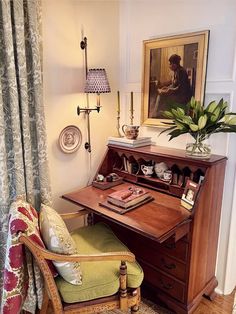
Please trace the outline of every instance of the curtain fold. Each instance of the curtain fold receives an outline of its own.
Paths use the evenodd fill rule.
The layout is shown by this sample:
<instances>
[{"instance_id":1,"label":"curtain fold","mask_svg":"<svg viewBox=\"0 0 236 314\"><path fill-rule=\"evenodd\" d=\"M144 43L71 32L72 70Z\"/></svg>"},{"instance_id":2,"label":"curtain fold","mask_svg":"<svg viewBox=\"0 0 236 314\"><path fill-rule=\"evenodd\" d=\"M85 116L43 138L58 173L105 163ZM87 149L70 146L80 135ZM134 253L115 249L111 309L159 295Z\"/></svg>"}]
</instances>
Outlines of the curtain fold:
<instances>
[{"instance_id":1,"label":"curtain fold","mask_svg":"<svg viewBox=\"0 0 236 314\"><path fill-rule=\"evenodd\" d=\"M1 272L0 277L0 291L2 291L3 283L3 272L5 260L9 212L10 205L18 196L22 196L38 210L41 203L51 204L51 194L49 182L47 157L46 148L46 136L44 110L42 98L42 55L41 20L41 0L1 0L0 3L0 253L0 268Z\"/></svg>"}]
</instances>

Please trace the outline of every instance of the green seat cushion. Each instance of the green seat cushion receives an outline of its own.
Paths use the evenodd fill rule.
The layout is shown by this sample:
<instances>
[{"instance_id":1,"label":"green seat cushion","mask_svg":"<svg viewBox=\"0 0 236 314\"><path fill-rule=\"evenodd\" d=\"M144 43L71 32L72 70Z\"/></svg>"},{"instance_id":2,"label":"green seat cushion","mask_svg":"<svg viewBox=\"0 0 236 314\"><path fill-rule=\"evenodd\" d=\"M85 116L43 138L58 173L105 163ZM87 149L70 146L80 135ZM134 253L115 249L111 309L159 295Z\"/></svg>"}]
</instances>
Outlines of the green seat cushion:
<instances>
[{"instance_id":1,"label":"green seat cushion","mask_svg":"<svg viewBox=\"0 0 236 314\"><path fill-rule=\"evenodd\" d=\"M92 262L81 262L80 265L82 273L82 285L74 285L67 282L61 277L56 278L56 283L59 291L64 302L71 303L85 301L112 295L118 292L119 288L119 273L120 261L94 261ZM71 233L71 235L77 246L79 254L94 254L99 253L129 251L127 247L117 238L109 227L102 223L98 223L98 224L81 228ZM128 286L130 288L136 288L141 285L143 278L143 270L137 262L133 263L127 262Z\"/></svg>"}]
</instances>

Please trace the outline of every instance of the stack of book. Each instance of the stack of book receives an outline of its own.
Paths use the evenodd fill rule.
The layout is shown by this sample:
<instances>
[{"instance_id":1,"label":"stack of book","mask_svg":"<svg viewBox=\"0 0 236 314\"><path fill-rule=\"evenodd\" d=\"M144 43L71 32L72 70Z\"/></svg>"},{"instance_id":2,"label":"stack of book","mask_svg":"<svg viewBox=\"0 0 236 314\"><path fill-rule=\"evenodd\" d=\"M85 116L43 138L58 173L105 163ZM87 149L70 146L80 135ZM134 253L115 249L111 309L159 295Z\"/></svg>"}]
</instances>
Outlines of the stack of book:
<instances>
[{"instance_id":1,"label":"stack of book","mask_svg":"<svg viewBox=\"0 0 236 314\"><path fill-rule=\"evenodd\" d=\"M112 193L107 196L107 200L98 204L102 206L120 214L123 214L137 207L145 204L153 200L155 200L154 199L150 193L141 187L131 186L131 187L117 191Z\"/></svg>"},{"instance_id":2,"label":"stack of book","mask_svg":"<svg viewBox=\"0 0 236 314\"><path fill-rule=\"evenodd\" d=\"M142 204L148 200L152 197L149 192L144 189L140 187L135 187L131 186L131 187L114 192L108 195L107 199L108 203L124 208L128 208Z\"/></svg>"},{"instance_id":3,"label":"stack of book","mask_svg":"<svg viewBox=\"0 0 236 314\"><path fill-rule=\"evenodd\" d=\"M127 147L131 147L135 148L136 147L140 147L144 146L151 145L151 137L138 137L138 138L134 140L125 138L126 137L109 137L108 140L108 144L117 145Z\"/></svg>"}]
</instances>

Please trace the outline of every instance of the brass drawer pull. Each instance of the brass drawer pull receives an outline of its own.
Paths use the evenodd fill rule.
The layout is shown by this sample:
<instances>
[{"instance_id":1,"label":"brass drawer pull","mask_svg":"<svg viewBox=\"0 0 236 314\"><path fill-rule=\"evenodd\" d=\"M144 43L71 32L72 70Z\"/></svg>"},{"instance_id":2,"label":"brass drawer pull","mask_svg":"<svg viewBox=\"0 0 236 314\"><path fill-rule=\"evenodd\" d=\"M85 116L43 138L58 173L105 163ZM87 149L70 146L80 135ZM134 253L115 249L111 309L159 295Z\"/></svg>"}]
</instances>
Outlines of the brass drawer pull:
<instances>
[{"instance_id":1,"label":"brass drawer pull","mask_svg":"<svg viewBox=\"0 0 236 314\"><path fill-rule=\"evenodd\" d=\"M162 279L160 279L161 283L161 285L164 289L169 290L173 288L173 285L172 285L168 283L164 283Z\"/></svg>"},{"instance_id":2,"label":"brass drawer pull","mask_svg":"<svg viewBox=\"0 0 236 314\"><path fill-rule=\"evenodd\" d=\"M170 270L172 269L176 269L176 264L172 263L168 264L166 263L164 258L161 258L161 261L164 267Z\"/></svg>"}]
</instances>

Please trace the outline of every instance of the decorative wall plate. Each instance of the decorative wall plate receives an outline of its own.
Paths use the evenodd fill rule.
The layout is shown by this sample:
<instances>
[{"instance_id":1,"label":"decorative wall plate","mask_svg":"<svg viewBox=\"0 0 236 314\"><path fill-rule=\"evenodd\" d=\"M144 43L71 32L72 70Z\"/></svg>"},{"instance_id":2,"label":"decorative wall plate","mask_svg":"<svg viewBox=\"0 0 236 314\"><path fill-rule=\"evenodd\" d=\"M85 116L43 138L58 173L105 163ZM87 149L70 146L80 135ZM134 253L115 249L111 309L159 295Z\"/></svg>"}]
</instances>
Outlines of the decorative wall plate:
<instances>
[{"instance_id":1,"label":"decorative wall plate","mask_svg":"<svg viewBox=\"0 0 236 314\"><path fill-rule=\"evenodd\" d=\"M62 130L59 136L59 145L62 151L66 153L72 153L78 150L81 144L82 140L82 136L81 132L79 128L73 125L69 125Z\"/></svg>"}]
</instances>

